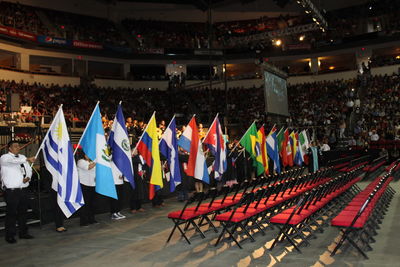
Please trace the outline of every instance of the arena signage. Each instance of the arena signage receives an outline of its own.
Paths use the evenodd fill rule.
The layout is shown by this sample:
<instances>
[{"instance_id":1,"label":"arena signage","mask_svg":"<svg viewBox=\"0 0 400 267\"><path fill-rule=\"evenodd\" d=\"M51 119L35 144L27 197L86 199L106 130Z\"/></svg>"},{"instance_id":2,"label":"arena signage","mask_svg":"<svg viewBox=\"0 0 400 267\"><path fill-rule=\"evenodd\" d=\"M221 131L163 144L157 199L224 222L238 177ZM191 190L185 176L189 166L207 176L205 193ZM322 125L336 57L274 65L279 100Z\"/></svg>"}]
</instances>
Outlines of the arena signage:
<instances>
[{"instance_id":1,"label":"arena signage","mask_svg":"<svg viewBox=\"0 0 400 267\"><path fill-rule=\"evenodd\" d=\"M54 37L46 36L38 36L37 38L38 42L49 44L64 45L64 46L68 45L68 41L66 39Z\"/></svg>"},{"instance_id":2,"label":"arena signage","mask_svg":"<svg viewBox=\"0 0 400 267\"><path fill-rule=\"evenodd\" d=\"M98 43L92 42L83 41L73 40L72 45L75 47L83 48L92 49L102 50L103 49L103 45Z\"/></svg>"},{"instance_id":3,"label":"arena signage","mask_svg":"<svg viewBox=\"0 0 400 267\"><path fill-rule=\"evenodd\" d=\"M28 40L32 41L36 41L37 40L37 36L34 34L19 30L9 27L4 26L0 26L0 33L2 34Z\"/></svg>"}]
</instances>

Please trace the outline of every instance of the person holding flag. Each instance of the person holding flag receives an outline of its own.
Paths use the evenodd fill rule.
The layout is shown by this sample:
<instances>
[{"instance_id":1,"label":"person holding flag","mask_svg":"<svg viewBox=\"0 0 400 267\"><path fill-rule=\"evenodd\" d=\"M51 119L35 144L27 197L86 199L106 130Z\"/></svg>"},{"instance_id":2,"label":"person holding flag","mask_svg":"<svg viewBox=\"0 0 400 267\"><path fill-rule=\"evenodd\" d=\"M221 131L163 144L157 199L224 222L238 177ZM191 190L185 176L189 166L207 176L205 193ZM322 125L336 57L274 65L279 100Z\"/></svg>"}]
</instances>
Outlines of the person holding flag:
<instances>
[{"instance_id":1,"label":"person holding flag","mask_svg":"<svg viewBox=\"0 0 400 267\"><path fill-rule=\"evenodd\" d=\"M81 149L78 149L76 154L77 162L77 168L83 196L84 197L85 205L81 208L80 212L80 226L87 226L90 224L96 224L97 222L95 219L95 209L94 202L96 197L95 186L95 176L96 174L95 169L96 163L91 161L84 153Z\"/></svg>"},{"instance_id":2,"label":"person holding flag","mask_svg":"<svg viewBox=\"0 0 400 267\"><path fill-rule=\"evenodd\" d=\"M57 204L66 217L68 218L84 205L84 200L80 184L72 146L69 137L62 107L60 106L40 147L37 154L42 150L45 164L46 167L52 176L52 189L56 192L57 198ZM56 227L58 232L62 232L66 230L63 226L63 216L58 215L56 218Z\"/></svg>"},{"instance_id":3,"label":"person holding flag","mask_svg":"<svg viewBox=\"0 0 400 267\"><path fill-rule=\"evenodd\" d=\"M110 198L111 219L117 220L126 218L126 215L121 214L123 189L124 179L128 181L133 189L135 188L134 178L133 176L132 153L130 147L129 139L125 121L123 114L121 101L118 106L108 140L108 144L111 150L111 166L118 198L117 200Z\"/></svg>"}]
</instances>

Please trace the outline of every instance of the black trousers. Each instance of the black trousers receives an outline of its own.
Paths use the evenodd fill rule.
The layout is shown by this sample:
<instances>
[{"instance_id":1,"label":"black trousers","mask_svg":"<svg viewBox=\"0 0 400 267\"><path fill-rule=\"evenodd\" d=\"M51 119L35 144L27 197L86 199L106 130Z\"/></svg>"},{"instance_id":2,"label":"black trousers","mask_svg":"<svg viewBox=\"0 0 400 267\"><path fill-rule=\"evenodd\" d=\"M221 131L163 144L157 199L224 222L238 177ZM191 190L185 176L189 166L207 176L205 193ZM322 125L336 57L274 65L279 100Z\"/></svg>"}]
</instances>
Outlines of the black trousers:
<instances>
[{"instance_id":1,"label":"black trousers","mask_svg":"<svg viewBox=\"0 0 400 267\"><path fill-rule=\"evenodd\" d=\"M133 210L137 210L141 209L142 204L142 200L141 199L137 199L131 196L130 203L130 209Z\"/></svg>"},{"instance_id":2,"label":"black trousers","mask_svg":"<svg viewBox=\"0 0 400 267\"><path fill-rule=\"evenodd\" d=\"M57 192L53 190L49 190L51 191L50 193L53 210L53 213L55 225L56 228L63 227L64 225L64 220L65 216L63 212L60 208L57 202Z\"/></svg>"},{"instance_id":3,"label":"black trousers","mask_svg":"<svg viewBox=\"0 0 400 267\"><path fill-rule=\"evenodd\" d=\"M82 193L84 198L85 205L80 209L80 225L84 224L93 223L95 220L94 213L95 215L95 208L94 204L96 195L95 188L95 187L88 186L81 184Z\"/></svg>"},{"instance_id":4,"label":"black trousers","mask_svg":"<svg viewBox=\"0 0 400 267\"><path fill-rule=\"evenodd\" d=\"M13 238L16 234L16 222L18 221L19 234L23 235L27 234L28 229L27 224L27 211L29 203L27 188L22 189L18 189L12 190L6 188L4 197L7 205L6 207L5 228L5 238Z\"/></svg>"},{"instance_id":5,"label":"black trousers","mask_svg":"<svg viewBox=\"0 0 400 267\"><path fill-rule=\"evenodd\" d=\"M159 191L156 191L155 194L154 198L151 200L152 204L152 206L161 206L159 205L163 204L164 201Z\"/></svg>"},{"instance_id":6,"label":"black trousers","mask_svg":"<svg viewBox=\"0 0 400 267\"><path fill-rule=\"evenodd\" d=\"M121 209L122 205L123 187L123 184L121 185L115 185L117 193L118 199L109 198L110 200L110 211L112 214L115 213L120 212L122 208Z\"/></svg>"}]
</instances>

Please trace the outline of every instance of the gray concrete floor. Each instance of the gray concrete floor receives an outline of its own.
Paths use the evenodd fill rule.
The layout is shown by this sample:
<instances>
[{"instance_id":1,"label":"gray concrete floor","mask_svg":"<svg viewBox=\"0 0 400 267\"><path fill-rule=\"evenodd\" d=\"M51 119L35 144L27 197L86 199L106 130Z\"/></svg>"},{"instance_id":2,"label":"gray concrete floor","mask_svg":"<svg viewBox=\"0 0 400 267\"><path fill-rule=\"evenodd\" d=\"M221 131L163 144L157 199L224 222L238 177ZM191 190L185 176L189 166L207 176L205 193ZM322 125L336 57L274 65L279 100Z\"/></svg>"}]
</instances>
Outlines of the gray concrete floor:
<instances>
[{"instance_id":1,"label":"gray concrete floor","mask_svg":"<svg viewBox=\"0 0 400 267\"><path fill-rule=\"evenodd\" d=\"M302 246L302 254L295 251L291 245L284 243L278 244L272 252L268 250L277 233L277 229L273 230L269 229L266 236L255 234L256 242L252 243L248 240L244 241L242 250L230 242L223 242L217 247L213 247L218 234L210 231L206 232L206 240L190 232L192 244L188 245L176 232L169 244L165 243L173 225L166 215L170 211L181 208L182 204L172 199L166 202L167 206L161 209L155 209L145 204L146 212L132 215L125 211L127 219L112 222L108 214L98 215L97 219L101 224L88 227L80 227L77 219L67 220L66 225L68 232L60 234L55 232L52 224L40 227L31 227L29 232L36 237L32 240L18 240L17 244L11 245L0 239L0 266L119 266L297 266L311 266L315 267L328 266L400 266L400 182L392 182L392 187L398 192L391 203L390 209L386 215L376 238L376 243L372 244L373 250L366 254L371 258L367 261L352 248L331 258L329 250L333 249L335 240L339 238L338 228L326 227L324 233L317 234L317 239L312 239L309 247ZM363 187L369 182L359 182L359 186Z\"/></svg>"}]
</instances>

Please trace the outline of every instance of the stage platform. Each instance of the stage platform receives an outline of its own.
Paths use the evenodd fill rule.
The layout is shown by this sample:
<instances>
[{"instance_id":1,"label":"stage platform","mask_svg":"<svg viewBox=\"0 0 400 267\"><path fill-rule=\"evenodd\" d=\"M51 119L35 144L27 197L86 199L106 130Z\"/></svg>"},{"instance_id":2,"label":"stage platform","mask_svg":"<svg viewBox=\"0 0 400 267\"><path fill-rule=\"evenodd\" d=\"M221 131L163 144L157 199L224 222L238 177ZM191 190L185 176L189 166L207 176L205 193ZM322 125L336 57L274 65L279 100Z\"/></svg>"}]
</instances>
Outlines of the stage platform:
<instances>
[{"instance_id":1,"label":"stage platform","mask_svg":"<svg viewBox=\"0 0 400 267\"><path fill-rule=\"evenodd\" d=\"M372 244L373 250L366 254L371 258L367 261L353 249L344 253L340 252L334 257L330 257L330 253L339 237L339 232L337 228L329 227L324 228L324 233L317 234L317 239L311 240L311 245L307 247L302 246L302 254L298 253L288 243L278 244L272 252L268 250L278 230L267 230L266 236L255 234L256 242L252 243L248 240L243 241L243 250L232 243L222 242L218 247L214 247L217 234L210 231L206 232L206 239L201 239L199 235L192 236L190 246L176 232L169 244L165 243L173 225L166 215L170 211L181 208L182 204L174 199L167 200L166 207L158 209L145 205L145 212L132 215L126 210L122 212L128 217L119 221L111 221L109 214L103 214L96 217L100 224L87 227L80 227L78 219L67 220L65 224L69 231L62 234L55 232L53 224L47 224L41 228L34 226L30 228L30 233L36 237L31 240L18 240L17 244L11 245L5 242L3 233L0 242L0 266L86 266L114 266L219 266L311 266L315 267L326 266L391 266L400 266L400 181L394 181L391 185L397 192L385 217L376 237L376 243ZM369 182L360 182L359 186L363 188Z\"/></svg>"}]
</instances>

